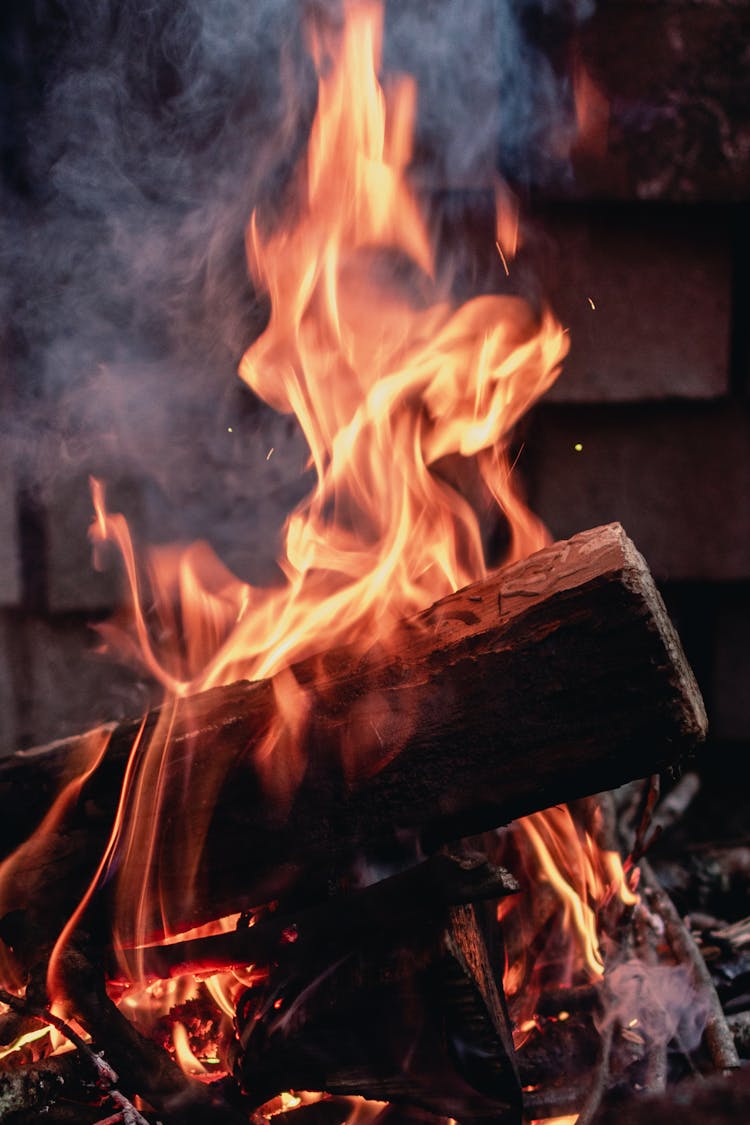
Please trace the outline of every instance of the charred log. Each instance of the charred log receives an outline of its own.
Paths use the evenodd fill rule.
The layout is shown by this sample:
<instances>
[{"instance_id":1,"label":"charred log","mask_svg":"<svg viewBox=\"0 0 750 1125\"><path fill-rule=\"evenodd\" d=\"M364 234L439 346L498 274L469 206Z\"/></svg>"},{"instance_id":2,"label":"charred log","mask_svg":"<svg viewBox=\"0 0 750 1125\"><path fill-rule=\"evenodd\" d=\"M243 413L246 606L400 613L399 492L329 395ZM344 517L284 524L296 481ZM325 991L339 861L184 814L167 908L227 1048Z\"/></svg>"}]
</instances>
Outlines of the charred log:
<instances>
[{"instance_id":1,"label":"charred log","mask_svg":"<svg viewBox=\"0 0 750 1125\"><path fill-rule=\"evenodd\" d=\"M660 1096L636 1097L617 1105L604 1103L592 1125L662 1125L665 1121L676 1120L682 1125L734 1125L750 1119L750 1067L708 1080L682 1082Z\"/></svg>"},{"instance_id":2,"label":"charred log","mask_svg":"<svg viewBox=\"0 0 750 1125\"><path fill-rule=\"evenodd\" d=\"M253 925L215 936L147 947L141 951L144 974L163 979L186 972L198 973L248 964L296 966L298 971L307 965L312 978L316 971L311 968L321 948L332 961L347 957L371 932L378 932L381 942L390 938L397 945L403 932L424 925L425 918L438 916L448 907L496 900L521 889L512 874L483 860L467 860L439 854L413 868L364 888L297 911L279 910L254 919Z\"/></svg>"},{"instance_id":3,"label":"charred log","mask_svg":"<svg viewBox=\"0 0 750 1125\"><path fill-rule=\"evenodd\" d=\"M284 972L272 974L265 996L253 988L240 1003L238 1015L240 1038L235 1072L251 1099L260 1104L286 1087L322 1090L335 1094L355 1094L412 1106L463 1122L496 1121L510 1124L520 1121L521 1095L506 1016L472 906L452 907L441 917L428 916L396 946L374 929L348 956L332 959L324 948L317 950L317 975L310 984L310 963L301 976Z\"/></svg>"},{"instance_id":4,"label":"charred log","mask_svg":"<svg viewBox=\"0 0 750 1125\"><path fill-rule=\"evenodd\" d=\"M160 881L166 888L183 885L184 841L198 812L179 798L186 791L201 793L203 774L219 759L224 779L203 848L198 894L184 905L185 927L283 894L311 864L377 849L408 837L431 850L444 841L485 830L531 811L617 785L675 762L702 739L706 718L695 682L643 559L618 525L608 525L557 544L439 602L365 654L340 649L292 668L295 689L304 692L309 719L303 736L304 768L290 807L281 809L269 801L258 751L274 717L277 680L232 684L174 704L169 745L164 760L165 806L180 811L161 825ZM19 858L10 905L42 912L54 933L88 883L111 824L127 761L140 723L114 728L106 755L43 846ZM43 751L18 755L0 765L0 847L9 853L28 836L30 811L39 819L80 740L70 740ZM160 717L154 712L146 718L143 745Z\"/></svg>"}]
</instances>

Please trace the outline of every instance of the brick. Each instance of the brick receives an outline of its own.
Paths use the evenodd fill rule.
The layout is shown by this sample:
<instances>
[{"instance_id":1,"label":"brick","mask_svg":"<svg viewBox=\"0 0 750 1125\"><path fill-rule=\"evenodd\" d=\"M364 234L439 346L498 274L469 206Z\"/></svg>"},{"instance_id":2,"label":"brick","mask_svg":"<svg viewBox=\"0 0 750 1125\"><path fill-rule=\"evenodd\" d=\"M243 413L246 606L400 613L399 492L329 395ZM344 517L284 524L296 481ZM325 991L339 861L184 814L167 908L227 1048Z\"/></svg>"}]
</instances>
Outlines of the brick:
<instances>
[{"instance_id":1,"label":"brick","mask_svg":"<svg viewBox=\"0 0 750 1125\"><path fill-rule=\"evenodd\" d=\"M535 92L529 83L519 95L518 84L510 92L503 90L503 68L500 41L504 15L496 0L475 0L470 4L457 4L452 0L402 0L387 3L382 67L386 75L409 74L417 83L417 105L414 158L410 172L424 188L492 187L499 154L498 140L502 132L503 93L507 102L513 94L528 109ZM531 130L526 120L522 126L518 114L512 124L528 143ZM518 76L524 59L515 58L513 76Z\"/></svg>"},{"instance_id":2,"label":"brick","mask_svg":"<svg viewBox=\"0 0 750 1125\"><path fill-rule=\"evenodd\" d=\"M750 39L750 7L744 2L715 3L703 0L609 0L599 4L580 35L579 57L609 106L605 153L581 146L574 155L573 191L584 197L698 201L703 200L744 201L750 191L750 116L750 75L746 46Z\"/></svg>"},{"instance_id":3,"label":"brick","mask_svg":"<svg viewBox=\"0 0 750 1125\"><path fill-rule=\"evenodd\" d=\"M622 402L671 398L710 399L727 393L729 381L732 264L729 225L720 215L639 206L563 211L547 221L550 298L562 324L570 330L571 349L561 376L547 397L554 402Z\"/></svg>"},{"instance_id":4,"label":"brick","mask_svg":"<svg viewBox=\"0 0 750 1125\"><path fill-rule=\"evenodd\" d=\"M18 532L16 483L15 474L9 461L0 454L0 607L4 606L9 607L18 605L22 597L19 537Z\"/></svg>"},{"instance_id":5,"label":"brick","mask_svg":"<svg viewBox=\"0 0 750 1125\"><path fill-rule=\"evenodd\" d=\"M750 681L750 647L747 640L750 635L750 588L741 587L724 590L715 612L711 694L712 703L711 730L714 737L729 740L750 740L750 708L748 704L748 685Z\"/></svg>"},{"instance_id":6,"label":"brick","mask_svg":"<svg viewBox=\"0 0 750 1125\"><path fill-rule=\"evenodd\" d=\"M13 752L17 748L16 693L9 642L11 626L5 616L0 615L0 757Z\"/></svg>"},{"instance_id":7,"label":"brick","mask_svg":"<svg viewBox=\"0 0 750 1125\"><path fill-rule=\"evenodd\" d=\"M566 407L540 409L529 431L520 464L528 483L530 504L557 537L566 537L577 531L612 520L620 520L647 559L656 577L665 580L704 580L733 581L750 578L750 416L747 410L731 404L698 407L674 405L667 406L598 408Z\"/></svg>"},{"instance_id":8,"label":"brick","mask_svg":"<svg viewBox=\"0 0 750 1125\"><path fill-rule=\"evenodd\" d=\"M153 701L152 689L147 689L134 672L97 653L98 638L85 619L66 616L58 619L31 617L17 623L11 634L9 647L10 659L16 670L18 724L16 734L19 748L43 744L90 728L102 722L137 716Z\"/></svg>"},{"instance_id":9,"label":"brick","mask_svg":"<svg viewBox=\"0 0 750 1125\"><path fill-rule=\"evenodd\" d=\"M114 563L101 570L95 569L88 531L93 519L93 506L87 473L77 472L59 476L44 490L43 507L47 609L53 613L63 613L112 609L119 603L121 595L119 567ZM128 510L128 493L134 491L127 483L106 491L111 510Z\"/></svg>"}]
</instances>

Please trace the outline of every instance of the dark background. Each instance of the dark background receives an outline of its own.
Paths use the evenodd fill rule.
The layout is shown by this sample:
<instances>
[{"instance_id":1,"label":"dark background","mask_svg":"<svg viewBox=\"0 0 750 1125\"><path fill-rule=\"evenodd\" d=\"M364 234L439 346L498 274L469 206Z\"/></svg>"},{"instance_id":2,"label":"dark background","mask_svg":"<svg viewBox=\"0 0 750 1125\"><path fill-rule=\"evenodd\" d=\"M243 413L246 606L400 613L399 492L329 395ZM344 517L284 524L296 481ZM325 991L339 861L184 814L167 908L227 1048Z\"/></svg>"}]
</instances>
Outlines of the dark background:
<instances>
[{"instance_id":1,"label":"dark background","mask_svg":"<svg viewBox=\"0 0 750 1125\"><path fill-rule=\"evenodd\" d=\"M117 574L92 571L86 529L91 517L86 477L101 474L143 543L202 537L245 579L270 581L282 517L303 493L304 448L292 421L272 415L236 379L237 361L268 315L246 280L242 232L253 205L270 208L282 194L314 113L314 76L306 57L298 2L20 3L0 9L0 95L2 166L0 476L0 751L6 753L138 711L151 696L148 683L95 655L92 626L117 604ZM525 243L513 283L536 298L545 292L571 332L572 354L558 385L519 430L519 467L531 504L557 537L618 518L645 554L673 612L706 697L713 741L703 766L719 771L750 739L750 419L748 411L749 8L746 4L632 0L585 4L434 1L388 6L384 68L414 70L420 82L419 136L413 177L448 241L463 253L465 290L501 285L490 237L492 171L500 166L523 202ZM573 96L583 68L600 97L578 141ZM291 98L279 88L281 63L293 77Z\"/></svg>"}]
</instances>

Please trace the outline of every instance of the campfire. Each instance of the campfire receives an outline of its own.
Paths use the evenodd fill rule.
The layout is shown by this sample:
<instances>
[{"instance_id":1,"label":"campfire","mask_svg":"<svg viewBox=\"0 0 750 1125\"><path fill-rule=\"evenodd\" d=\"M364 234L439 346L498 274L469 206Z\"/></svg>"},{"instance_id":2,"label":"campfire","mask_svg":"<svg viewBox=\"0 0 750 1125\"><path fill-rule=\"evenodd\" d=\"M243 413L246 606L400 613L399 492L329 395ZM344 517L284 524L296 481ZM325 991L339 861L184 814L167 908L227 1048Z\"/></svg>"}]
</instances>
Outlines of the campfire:
<instances>
[{"instance_id":1,"label":"campfire","mask_svg":"<svg viewBox=\"0 0 750 1125\"><path fill-rule=\"evenodd\" d=\"M270 322L240 360L239 376L272 409L295 416L308 445L312 490L286 521L280 583L263 589L237 580L204 545L137 552L124 516L108 507L106 483L92 479L94 550L118 550L128 586L124 607L100 629L105 645L161 685L163 701L144 715L15 755L0 767L3 861L0 873L1 1031L0 1120L58 1122L331 1125L395 1121L557 1125L651 1121L648 1098L688 1072L719 1073L739 1066L734 1042L700 952L644 855L694 793L694 775L687 772L660 806L654 774L680 770L706 734L705 712L695 680L644 559L619 524L596 527L554 544L524 502L514 471L514 433L521 418L560 375L568 336L546 308L535 308L509 286L519 243L516 204L507 186L497 181L496 288L458 303L454 275L408 176L418 91L409 76L380 75L383 12L378 4L351 2L340 25L319 13L308 18L309 49L318 77L318 102L306 152L285 195L250 215L245 249L253 285L270 298ZM487 528L505 543L502 566L488 566Z\"/></svg>"}]
</instances>

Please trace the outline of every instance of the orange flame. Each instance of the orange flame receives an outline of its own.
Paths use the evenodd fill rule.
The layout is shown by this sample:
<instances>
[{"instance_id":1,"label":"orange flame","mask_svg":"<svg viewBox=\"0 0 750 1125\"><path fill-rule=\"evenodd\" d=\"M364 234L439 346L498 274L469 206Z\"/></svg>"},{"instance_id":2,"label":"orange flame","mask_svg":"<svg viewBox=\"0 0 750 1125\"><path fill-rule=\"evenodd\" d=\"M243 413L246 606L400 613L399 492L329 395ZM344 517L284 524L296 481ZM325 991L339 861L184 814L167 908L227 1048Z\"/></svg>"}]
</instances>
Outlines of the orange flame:
<instances>
[{"instance_id":1,"label":"orange flame","mask_svg":"<svg viewBox=\"0 0 750 1125\"><path fill-rule=\"evenodd\" d=\"M101 629L106 640L162 684L168 701L154 726L136 740L113 832L90 893L102 877L117 872L116 929L122 948L147 942L158 902L165 935L187 916L202 845L223 774L221 761L199 781L201 801L192 807L189 838L177 830L173 844L182 857L183 882L167 898L158 882L164 822L179 821L165 778L172 761L173 701L220 684L275 675L295 661L341 643L366 648L400 620L485 574L480 519L493 509L509 527L508 562L544 546L547 533L521 500L512 475L509 448L514 425L556 378L568 347L566 335L547 310L537 312L519 296L482 295L456 308L447 271L438 274L429 228L405 175L411 156L417 89L408 78L379 85L382 9L378 2L347 3L344 29L329 27L321 16L310 24L310 49L319 73L318 105L293 205L272 222L255 211L247 231L247 262L256 287L270 297L269 326L242 358L239 375L276 410L295 413L309 446L315 488L287 521L280 565L286 581L278 587L258 590L234 579L205 544L151 551L147 575L141 573L125 519L106 510L103 487L94 481L93 542L114 541L123 555L130 593L128 612ZM558 897L576 949L570 959L593 975L601 972L594 905L621 876L615 858L601 859L565 810L555 810L524 821L527 860ZM292 675L275 680L277 719L258 754L269 799L287 809L306 765L299 755L308 703ZM517 206L507 187L497 185L497 248L507 273L518 246ZM207 986L221 1009L231 1016L236 978ZM188 1071L202 1068L183 1031L175 1030L175 1045ZM52 960L49 983L59 989L57 963L78 912L65 929ZM390 750L376 747L365 750L367 771L381 767ZM481 498L473 506L456 483L469 476ZM123 950L124 969L138 981L140 964ZM135 988L122 997L128 1007L143 1002ZM186 801L192 781L188 754L185 778Z\"/></svg>"},{"instance_id":2,"label":"orange flame","mask_svg":"<svg viewBox=\"0 0 750 1125\"><path fill-rule=\"evenodd\" d=\"M511 529L510 559L521 557L545 543L544 529L521 502L511 477L508 447L514 424L557 376L568 339L547 311L538 316L519 296L485 295L455 308L449 276L438 278L427 223L406 180L416 99L414 84L406 78L390 84L387 97L377 80L383 20L380 4L349 4L343 31L314 22L309 43L320 74L318 107L293 209L270 229L254 212L247 233L250 274L271 299L270 324L241 360L240 374L272 407L295 413L309 444L316 486L287 522L281 561L286 584L262 591L234 580L204 546L152 553L147 582L155 627L150 628L143 607L145 595L125 521L106 512L101 487L94 485L97 516L91 537L115 540L123 553L132 596L128 623L104 627L105 638L145 666L172 698L241 678L269 677L297 660L344 642L365 647L399 620L486 573L479 515L451 480L470 470L480 480L484 506L494 502ZM150 905L158 896L158 827L163 821L164 773L169 756L169 720L167 708L145 749L136 792L130 795L128 825L119 845L121 933L144 937ZM258 756L270 799L287 806L305 767L296 736L305 720L306 698L291 677L277 681L277 721ZM170 917L182 917L203 839L193 823L193 839L185 842L185 872L179 909L164 900L164 928L170 932ZM516 243L513 197L497 189L503 204L497 230L510 256ZM218 762L214 777L201 779L202 806L209 811L223 772ZM147 886L142 885L143 855L154 857ZM378 747L367 751L367 770L378 769ZM138 856L137 875L128 880L128 855Z\"/></svg>"}]
</instances>

